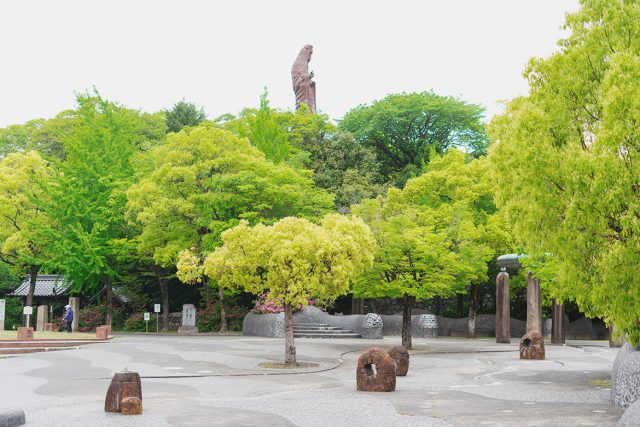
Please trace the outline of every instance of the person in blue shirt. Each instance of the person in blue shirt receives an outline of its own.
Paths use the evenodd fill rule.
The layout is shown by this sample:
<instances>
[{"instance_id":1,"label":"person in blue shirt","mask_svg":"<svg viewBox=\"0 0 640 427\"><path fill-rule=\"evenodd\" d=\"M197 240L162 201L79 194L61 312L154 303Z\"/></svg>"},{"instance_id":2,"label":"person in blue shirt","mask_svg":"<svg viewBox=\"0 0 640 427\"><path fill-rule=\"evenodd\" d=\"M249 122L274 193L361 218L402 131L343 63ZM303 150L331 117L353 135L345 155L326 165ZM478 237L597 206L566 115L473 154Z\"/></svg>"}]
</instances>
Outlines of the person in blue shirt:
<instances>
[{"instance_id":1,"label":"person in blue shirt","mask_svg":"<svg viewBox=\"0 0 640 427\"><path fill-rule=\"evenodd\" d=\"M74 317L74 313L70 305L66 305L65 308L66 310L63 319L66 323L67 332L70 333L72 332L72 324Z\"/></svg>"}]
</instances>

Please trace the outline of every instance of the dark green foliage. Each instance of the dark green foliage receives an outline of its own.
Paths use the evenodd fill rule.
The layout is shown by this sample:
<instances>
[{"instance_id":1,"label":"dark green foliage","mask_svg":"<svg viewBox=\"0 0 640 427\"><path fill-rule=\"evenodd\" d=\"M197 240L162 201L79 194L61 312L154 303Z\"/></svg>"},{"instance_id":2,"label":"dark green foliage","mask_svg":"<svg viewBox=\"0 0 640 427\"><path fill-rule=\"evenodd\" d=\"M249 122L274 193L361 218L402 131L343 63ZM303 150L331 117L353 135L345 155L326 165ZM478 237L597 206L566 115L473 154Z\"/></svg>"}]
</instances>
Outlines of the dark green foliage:
<instances>
[{"instance_id":1,"label":"dark green foliage","mask_svg":"<svg viewBox=\"0 0 640 427\"><path fill-rule=\"evenodd\" d=\"M451 97L439 96L432 92L412 93L393 94L370 105L360 105L346 114L339 124L339 129L353 133L358 142L375 150L378 160L381 164L383 176L393 179L396 185L402 186L408 178L418 175L429 161L432 147L440 154L452 146L463 148L476 156L486 153L488 141L482 121L484 111L483 107Z\"/></svg>"},{"instance_id":2,"label":"dark green foliage","mask_svg":"<svg viewBox=\"0 0 640 427\"><path fill-rule=\"evenodd\" d=\"M147 322L144 321L144 314L139 312L133 314L126 319L124 323L124 330L134 332L145 332ZM156 317L157 317L155 313L150 313L150 320L148 321L149 327L149 331L155 332L156 328Z\"/></svg>"},{"instance_id":3,"label":"dark green foliage","mask_svg":"<svg viewBox=\"0 0 640 427\"><path fill-rule=\"evenodd\" d=\"M209 308L204 308L197 311L196 318L196 325L199 332L212 332L219 331L221 322L220 313L220 307L218 302ZM241 331L244 317L247 314L248 310L242 307L236 306L231 306L229 307L225 307L225 311L228 324L228 331Z\"/></svg>"},{"instance_id":4,"label":"dark green foliage","mask_svg":"<svg viewBox=\"0 0 640 427\"><path fill-rule=\"evenodd\" d=\"M166 123L168 132L179 132L184 126L196 126L204 120L206 119L206 113L202 107L198 108L195 104L187 102L184 99L177 102L171 109L166 112Z\"/></svg>"},{"instance_id":5,"label":"dark green foliage","mask_svg":"<svg viewBox=\"0 0 640 427\"><path fill-rule=\"evenodd\" d=\"M8 297L1 299L5 299L5 321L4 325L7 330L16 328L22 325L22 317L23 303L21 298L17 297Z\"/></svg>"}]
</instances>

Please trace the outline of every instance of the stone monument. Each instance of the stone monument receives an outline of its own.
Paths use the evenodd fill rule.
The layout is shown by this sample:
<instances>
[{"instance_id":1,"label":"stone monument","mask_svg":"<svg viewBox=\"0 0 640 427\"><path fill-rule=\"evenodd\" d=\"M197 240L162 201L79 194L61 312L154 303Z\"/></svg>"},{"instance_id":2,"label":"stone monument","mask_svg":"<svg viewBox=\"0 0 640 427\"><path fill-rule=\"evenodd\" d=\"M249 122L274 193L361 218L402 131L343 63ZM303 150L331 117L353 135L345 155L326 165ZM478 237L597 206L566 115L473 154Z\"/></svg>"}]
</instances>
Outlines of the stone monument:
<instances>
[{"instance_id":1,"label":"stone monument","mask_svg":"<svg viewBox=\"0 0 640 427\"><path fill-rule=\"evenodd\" d=\"M74 317L72 323L72 332L77 332L79 327L79 314L80 298L78 297L70 297L68 303L71 307L73 311L74 315Z\"/></svg>"},{"instance_id":2,"label":"stone monument","mask_svg":"<svg viewBox=\"0 0 640 427\"><path fill-rule=\"evenodd\" d=\"M41 305L37 307L37 310L36 331L44 331L45 329L45 324L48 323L48 306L46 305Z\"/></svg>"},{"instance_id":3,"label":"stone monument","mask_svg":"<svg viewBox=\"0 0 640 427\"><path fill-rule=\"evenodd\" d=\"M0 299L0 331L4 330L5 322L5 301L4 299Z\"/></svg>"},{"instance_id":4,"label":"stone monument","mask_svg":"<svg viewBox=\"0 0 640 427\"><path fill-rule=\"evenodd\" d=\"M553 300L552 323L552 331L551 342L558 344L564 344L566 335L565 315L565 311L564 304L558 304L555 298Z\"/></svg>"},{"instance_id":5,"label":"stone monument","mask_svg":"<svg viewBox=\"0 0 640 427\"><path fill-rule=\"evenodd\" d=\"M196 325L196 310L194 304L184 304L182 314L182 323L178 330L178 334L197 334L198 332Z\"/></svg>"},{"instance_id":6,"label":"stone monument","mask_svg":"<svg viewBox=\"0 0 640 427\"><path fill-rule=\"evenodd\" d=\"M293 64L291 72L293 85L296 101L296 110L299 109L302 103L306 104L310 111L314 113L316 112L316 86L314 81L312 81L313 76L313 72L310 73L308 69L308 63L310 62L313 51L313 47L310 45L305 45L300 51L296 59Z\"/></svg>"},{"instance_id":7,"label":"stone monument","mask_svg":"<svg viewBox=\"0 0 640 427\"><path fill-rule=\"evenodd\" d=\"M540 280L533 278L533 274L530 270L527 275L527 313L526 332L536 331L541 332L542 330L541 292L540 284Z\"/></svg>"},{"instance_id":8,"label":"stone monument","mask_svg":"<svg viewBox=\"0 0 640 427\"><path fill-rule=\"evenodd\" d=\"M506 271L506 268L502 267L500 272L497 277L496 282L496 317L495 321L496 335L496 343L510 343L511 339L510 322L511 324L510 313L509 275Z\"/></svg>"}]
</instances>

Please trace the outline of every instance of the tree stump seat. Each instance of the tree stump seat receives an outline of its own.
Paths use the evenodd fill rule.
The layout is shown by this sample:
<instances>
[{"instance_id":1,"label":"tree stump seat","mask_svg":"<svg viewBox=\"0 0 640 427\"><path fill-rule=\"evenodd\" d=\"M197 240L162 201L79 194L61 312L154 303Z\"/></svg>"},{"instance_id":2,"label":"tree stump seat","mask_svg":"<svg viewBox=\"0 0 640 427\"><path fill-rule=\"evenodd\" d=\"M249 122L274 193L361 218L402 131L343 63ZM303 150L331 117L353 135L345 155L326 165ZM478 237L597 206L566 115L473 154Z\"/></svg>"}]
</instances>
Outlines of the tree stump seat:
<instances>
[{"instance_id":1,"label":"tree stump seat","mask_svg":"<svg viewBox=\"0 0 640 427\"><path fill-rule=\"evenodd\" d=\"M138 398L140 401L140 414L142 410L141 400L142 400L140 375L136 372L131 372L126 371L122 372L118 372L114 374L105 399L105 412L122 412L122 403L128 398ZM128 411L132 411L132 409L137 403L127 400L125 405Z\"/></svg>"},{"instance_id":2,"label":"tree stump seat","mask_svg":"<svg viewBox=\"0 0 640 427\"><path fill-rule=\"evenodd\" d=\"M409 366L409 352L405 347L401 346L394 346L387 352L393 360L396 366L396 376L406 376L408 372Z\"/></svg>"},{"instance_id":3,"label":"tree stump seat","mask_svg":"<svg viewBox=\"0 0 640 427\"><path fill-rule=\"evenodd\" d=\"M545 355L544 340L540 332L536 330L532 330L526 334L521 338L520 345L520 359L535 360L545 360Z\"/></svg>"}]
</instances>

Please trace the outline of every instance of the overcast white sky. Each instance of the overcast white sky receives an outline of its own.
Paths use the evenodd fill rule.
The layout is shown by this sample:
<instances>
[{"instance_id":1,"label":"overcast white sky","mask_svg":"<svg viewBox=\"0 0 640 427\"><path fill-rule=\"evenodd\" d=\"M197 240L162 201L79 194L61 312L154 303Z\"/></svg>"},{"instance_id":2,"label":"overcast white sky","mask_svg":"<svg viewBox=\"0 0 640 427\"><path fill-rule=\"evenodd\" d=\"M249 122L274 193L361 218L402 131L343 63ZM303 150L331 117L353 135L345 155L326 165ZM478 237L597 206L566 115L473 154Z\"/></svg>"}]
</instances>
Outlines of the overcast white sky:
<instances>
[{"instance_id":1,"label":"overcast white sky","mask_svg":"<svg viewBox=\"0 0 640 427\"><path fill-rule=\"evenodd\" d=\"M41 117L49 118L74 105L74 93L96 87L104 97L129 107L151 112L166 108L182 98L203 106L211 119L227 112L236 113L246 106L256 106L263 87L269 88L271 105L286 110L294 107L290 68L300 48L307 43L315 47L310 67L315 73L318 109L336 120L356 105L370 102L395 92L433 90L439 94L456 96L485 106L489 117L499 111L498 102L527 92L527 85L521 74L529 58L548 55L557 49L555 42L566 34L561 29L565 12L578 10L578 0L469 0L305 1L273 0L199 1L189 0L33 1L0 1L0 127Z\"/></svg>"}]
</instances>

